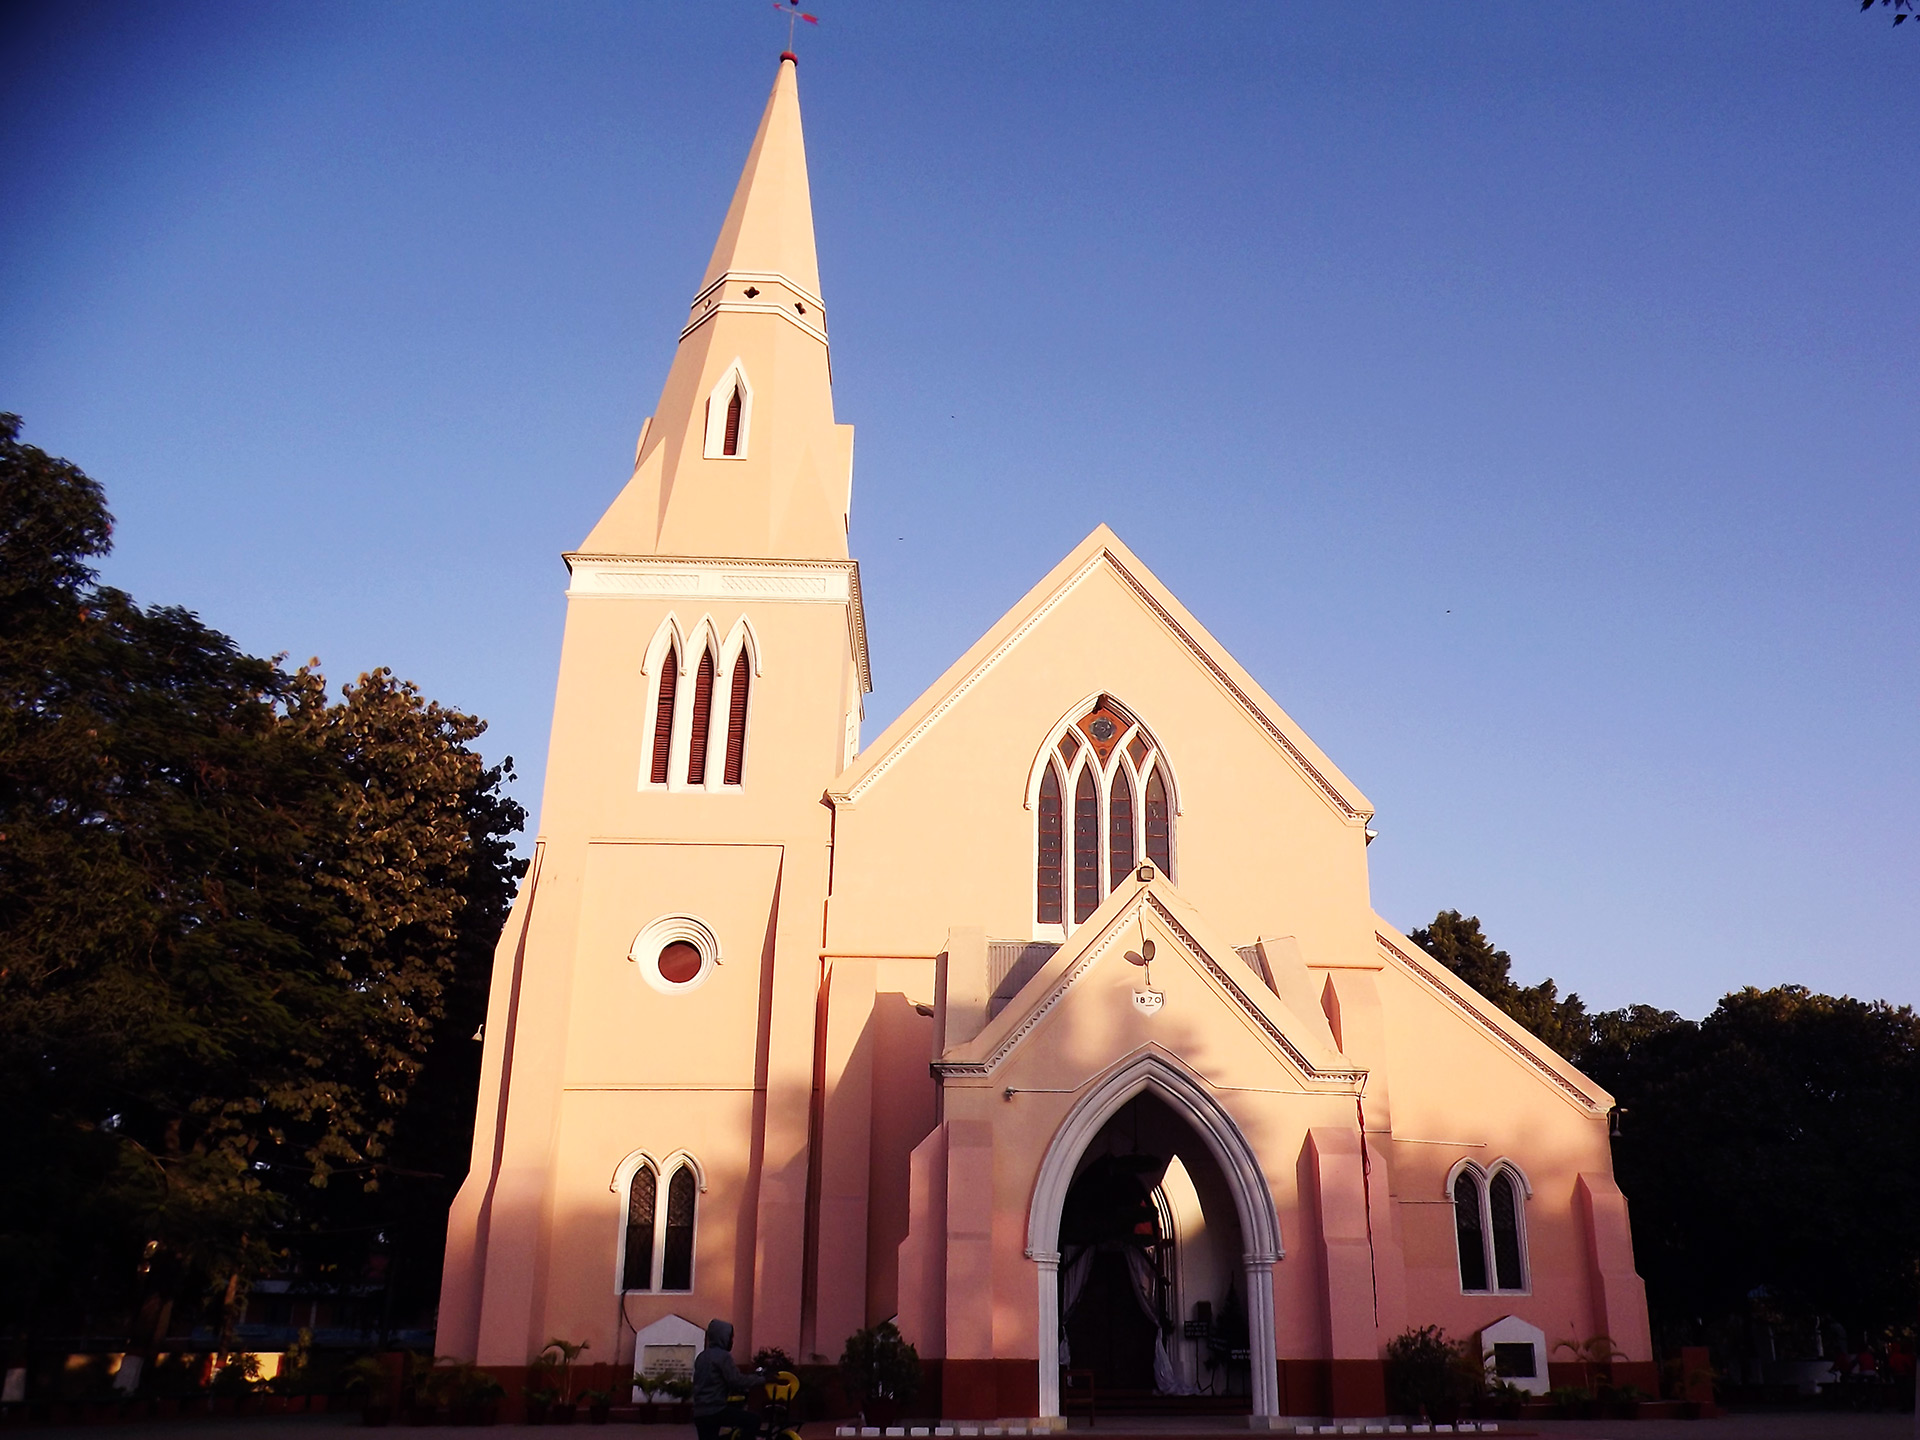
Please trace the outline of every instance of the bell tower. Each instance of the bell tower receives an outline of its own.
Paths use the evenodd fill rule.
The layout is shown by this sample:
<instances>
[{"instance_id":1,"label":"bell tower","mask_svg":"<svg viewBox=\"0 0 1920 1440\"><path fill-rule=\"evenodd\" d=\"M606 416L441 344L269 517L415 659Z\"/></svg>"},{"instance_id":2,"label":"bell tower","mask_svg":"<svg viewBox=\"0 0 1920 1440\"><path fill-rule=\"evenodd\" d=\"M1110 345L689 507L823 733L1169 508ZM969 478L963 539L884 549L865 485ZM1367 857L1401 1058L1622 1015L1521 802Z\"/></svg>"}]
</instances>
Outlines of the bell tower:
<instances>
[{"instance_id":1,"label":"bell tower","mask_svg":"<svg viewBox=\"0 0 1920 1440\"><path fill-rule=\"evenodd\" d=\"M818 274L794 58L784 55L705 276L696 290L655 414L643 425L630 478L568 564L568 610L535 852L495 958L471 1170L451 1212L438 1348L501 1370L523 1365L553 1335L591 1340L593 1360L627 1362L638 1332L674 1316L733 1318L746 1348L799 1350L814 1030L832 832L823 793L852 757L869 680L858 570L847 549L853 427L834 421L826 309Z\"/></svg>"}]
</instances>

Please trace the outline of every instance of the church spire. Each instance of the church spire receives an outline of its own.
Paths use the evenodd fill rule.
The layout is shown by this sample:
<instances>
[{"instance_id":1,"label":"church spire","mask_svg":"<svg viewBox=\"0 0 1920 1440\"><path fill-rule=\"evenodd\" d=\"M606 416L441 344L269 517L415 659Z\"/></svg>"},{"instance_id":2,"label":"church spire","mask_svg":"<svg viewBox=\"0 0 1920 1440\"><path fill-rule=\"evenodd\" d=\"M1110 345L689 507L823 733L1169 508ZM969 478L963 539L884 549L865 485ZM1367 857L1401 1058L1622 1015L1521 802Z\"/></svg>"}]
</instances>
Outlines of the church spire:
<instances>
[{"instance_id":1,"label":"church spire","mask_svg":"<svg viewBox=\"0 0 1920 1440\"><path fill-rule=\"evenodd\" d=\"M817 296L819 285L809 185L797 88L797 65L791 54L785 54L702 283L703 290L729 272L781 272Z\"/></svg>"},{"instance_id":2,"label":"church spire","mask_svg":"<svg viewBox=\"0 0 1920 1440\"><path fill-rule=\"evenodd\" d=\"M825 309L820 289L794 58L784 56L655 413L642 432L632 478L582 546L583 553L725 557L846 558L853 427L834 423Z\"/></svg>"}]
</instances>

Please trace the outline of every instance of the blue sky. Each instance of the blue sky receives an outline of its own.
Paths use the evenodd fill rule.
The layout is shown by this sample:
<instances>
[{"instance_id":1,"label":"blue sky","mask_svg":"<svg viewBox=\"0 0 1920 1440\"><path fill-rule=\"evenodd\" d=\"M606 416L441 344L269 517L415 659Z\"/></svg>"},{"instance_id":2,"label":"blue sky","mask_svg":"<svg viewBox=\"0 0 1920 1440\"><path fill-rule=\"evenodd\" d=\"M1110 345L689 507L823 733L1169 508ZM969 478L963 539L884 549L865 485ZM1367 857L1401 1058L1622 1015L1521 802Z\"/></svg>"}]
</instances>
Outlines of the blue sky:
<instances>
[{"instance_id":1,"label":"blue sky","mask_svg":"<svg viewBox=\"0 0 1920 1440\"><path fill-rule=\"evenodd\" d=\"M1920 1002L1909 923L1920 873L1920 544L1918 32L1839 0L1681 5L889 5L822 1L824 24L801 35L801 80L840 418L858 425L853 546L863 565L875 664L869 739L1097 521L1109 521L1378 805L1374 902L1404 928L1448 906L1479 914L1525 980L1550 974L1601 1006L1646 1001L1698 1016L1735 985L1784 983ZM120 525L107 577L147 601L184 603L255 652L318 655L336 680L381 663L490 722L489 755L514 754L536 801L564 606L562 563L624 479L768 89L785 30L766 3L60 3L9 8L0 53L8 202L0 210L0 406L105 484Z\"/></svg>"}]
</instances>

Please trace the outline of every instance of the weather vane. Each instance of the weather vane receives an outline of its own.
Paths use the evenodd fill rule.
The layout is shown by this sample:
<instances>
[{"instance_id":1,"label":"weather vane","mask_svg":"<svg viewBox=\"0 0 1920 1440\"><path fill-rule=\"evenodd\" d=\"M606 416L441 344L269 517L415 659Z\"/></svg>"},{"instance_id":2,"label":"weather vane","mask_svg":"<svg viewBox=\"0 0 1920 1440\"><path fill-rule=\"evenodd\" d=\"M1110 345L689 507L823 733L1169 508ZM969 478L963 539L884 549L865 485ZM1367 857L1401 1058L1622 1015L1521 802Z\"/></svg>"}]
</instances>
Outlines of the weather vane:
<instances>
[{"instance_id":1,"label":"weather vane","mask_svg":"<svg viewBox=\"0 0 1920 1440\"><path fill-rule=\"evenodd\" d=\"M793 53L793 47L796 21L804 21L812 25L820 24L818 16L799 10L799 0L790 0L784 4L779 0L774 0L773 7L776 11L785 15L788 21L789 34L787 45L787 54Z\"/></svg>"}]
</instances>

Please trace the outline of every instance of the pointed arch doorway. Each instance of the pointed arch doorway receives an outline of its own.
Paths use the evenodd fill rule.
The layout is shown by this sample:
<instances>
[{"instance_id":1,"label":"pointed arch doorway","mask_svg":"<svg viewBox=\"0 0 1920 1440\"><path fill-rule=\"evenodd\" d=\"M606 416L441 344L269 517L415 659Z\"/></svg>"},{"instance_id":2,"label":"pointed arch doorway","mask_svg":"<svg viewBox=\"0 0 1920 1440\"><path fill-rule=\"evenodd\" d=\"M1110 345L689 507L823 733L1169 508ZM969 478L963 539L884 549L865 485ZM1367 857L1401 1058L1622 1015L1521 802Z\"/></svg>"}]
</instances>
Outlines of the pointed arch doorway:
<instances>
[{"instance_id":1,"label":"pointed arch doorway","mask_svg":"<svg viewBox=\"0 0 1920 1440\"><path fill-rule=\"evenodd\" d=\"M1198 1143L1192 1154L1231 1203L1231 1232L1247 1334L1249 1399L1254 1420L1278 1414L1272 1267L1282 1252L1277 1217L1263 1172L1244 1134L1205 1086L1169 1056L1146 1050L1115 1067L1076 1103L1056 1133L1038 1172L1029 1218L1028 1255L1038 1270L1039 1412L1044 1418L1060 1415L1061 1339L1096 1371L1155 1390L1183 1376L1174 1356L1152 1353L1167 1321L1178 1338L1185 1315L1166 1313L1182 1297L1166 1272L1167 1215L1167 1175L1178 1158L1166 1122L1172 1121ZM1157 1132L1152 1149L1127 1150L1125 1128L1112 1125L1129 1110ZM1104 1287L1100 1315L1081 1303L1096 1282ZM1063 1275L1062 1255L1070 1247L1073 1255Z\"/></svg>"}]
</instances>

